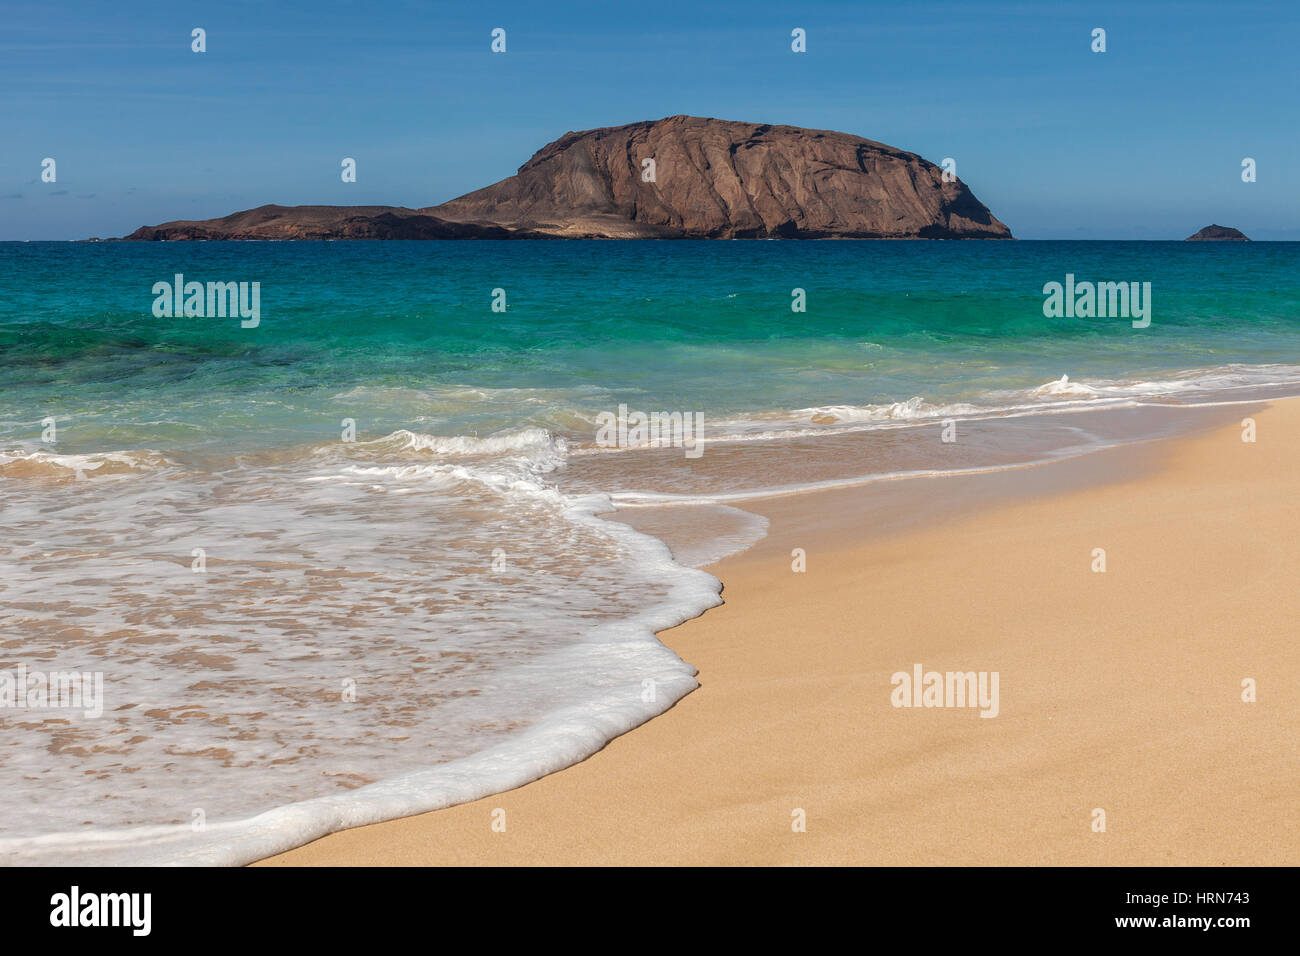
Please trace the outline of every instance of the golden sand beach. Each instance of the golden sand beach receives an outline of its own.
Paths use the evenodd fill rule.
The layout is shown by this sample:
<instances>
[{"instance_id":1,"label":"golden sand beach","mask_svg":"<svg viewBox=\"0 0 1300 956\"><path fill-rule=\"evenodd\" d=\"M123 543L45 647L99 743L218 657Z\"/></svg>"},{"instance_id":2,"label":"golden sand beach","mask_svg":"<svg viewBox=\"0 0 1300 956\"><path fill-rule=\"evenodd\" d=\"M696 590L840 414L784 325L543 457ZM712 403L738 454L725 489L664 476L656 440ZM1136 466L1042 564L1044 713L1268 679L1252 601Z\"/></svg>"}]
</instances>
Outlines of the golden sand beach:
<instances>
[{"instance_id":1,"label":"golden sand beach","mask_svg":"<svg viewBox=\"0 0 1300 956\"><path fill-rule=\"evenodd\" d=\"M660 636L698 670L701 687L665 714L623 736L580 764L507 793L415 817L340 832L264 862L277 865L600 864L1153 864L1300 864L1300 589L1300 400L1223 408L1223 423L1186 438L1114 449L1061 463L982 475L908 480L768 499L744 505L771 519L770 534L753 548L709 568L725 582L724 605ZM998 674L998 714L987 719L974 707L895 707L893 674L926 671ZM1242 441L1244 416L1256 421L1256 442ZM806 571L793 571L795 548L806 553ZM491 826L497 809L504 811L504 833Z\"/></svg>"}]
</instances>

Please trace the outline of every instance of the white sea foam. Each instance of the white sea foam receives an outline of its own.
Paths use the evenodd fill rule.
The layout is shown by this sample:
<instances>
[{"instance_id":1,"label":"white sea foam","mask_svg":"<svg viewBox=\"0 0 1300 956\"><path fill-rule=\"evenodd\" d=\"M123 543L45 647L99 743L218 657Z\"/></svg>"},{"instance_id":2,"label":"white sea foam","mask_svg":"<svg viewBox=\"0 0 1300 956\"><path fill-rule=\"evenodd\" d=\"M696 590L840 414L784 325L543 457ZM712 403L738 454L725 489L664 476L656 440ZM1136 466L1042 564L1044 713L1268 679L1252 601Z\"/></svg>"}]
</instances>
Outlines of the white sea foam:
<instances>
[{"instance_id":1,"label":"white sea foam","mask_svg":"<svg viewBox=\"0 0 1300 956\"><path fill-rule=\"evenodd\" d=\"M1061 379L1050 382L1032 390L1032 394L1039 395L1062 396L1062 395L1091 397L1097 394L1097 390L1093 387L1080 382L1070 382L1068 375L1062 375Z\"/></svg>"},{"instance_id":2,"label":"white sea foam","mask_svg":"<svg viewBox=\"0 0 1300 956\"><path fill-rule=\"evenodd\" d=\"M935 402L916 395L904 401L861 405L827 405L707 419L701 445L782 441L830 435L927 426L948 419L971 421L1138 407L1151 401L1205 404L1235 392L1287 387L1300 389L1300 366L1275 365L1257 366L1234 365L1177 372L1156 380L1071 379L1069 375L1030 388L989 390L972 401ZM601 446L574 441L566 450L566 457L644 452L648 448Z\"/></svg>"},{"instance_id":3,"label":"white sea foam","mask_svg":"<svg viewBox=\"0 0 1300 956\"><path fill-rule=\"evenodd\" d=\"M719 602L717 579L674 561L662 541L596 516L612 507L604 495L563 495L544 479L562 454L562 444L534 432L449 442L408 432L370 442L317 448L255 467L246 460L212 472L171 469L110 489L95 481L66 486L20 480L8 483L0 568L5 574L0 627L25 636L23 653L48 670L94 667L105 674L105 716L52 726L41 720L14 721L0 755L9 785L0 797L0 857L11 863L242 863L336 829L413 813L504 790L584 758L614 736L661 712L695 687L694 671L653 636ZM205 550L206 574L191 569L193 548ZM341 699L346 681L356 682L356 702ZM10 649L0 667L19 664Z\"/></svg>"},{"instance_id":4,"label":"white sea foam","mask_svg":"<svg viewBox=\"0 0 1300 956\"><path fill-rule=\"evenodd\" d=\"M83 479L127 476L170 466L172 462L159 452L147 449L115 451L90 454L63 454L32 447L0 448L0 477L29 477L40 476Z\"/></svg>"},{"instance_id":5,"label":"white sea foam","mask_svg":"<svg viewBox=\"0 0 1300 956\"><path fill-rule=\"evenodd\" d=\"M1108 445L1093 444L1063 448L1052 454L1011 464L944 469L914 469L860 474L842 478L778 485L757 486L738 491L711 493L704 492L688 493L622 491L610 497L618 506L723 506L781 496L865 485L886 481L917 478L939 478L991 473L1048 464L1112 447Z\"/></svg>"},{"instance_id":6,"label":"white sea foam","mask_svg":"<svg viewBox=\"0 0 1300 956\"><path fill-rule=\"evenodd\" d=\"M594 491L568 472L578 463L621 465L581 436L535 427L448 437L400 428L378 438L243 456L200 468L146 449L70 455L27 446L0 451L5 503L0 540L0 629L25 637L20 653L7 647L0 663L105 672L105 716L56 725L36 720L9 721L0 759L8 784L0 799L0 858L11 863L243 863L335 830L433 809L508 789L582 759L616 735L663 711L695 687L694 672L653 635L720 602L718 580L693 568L749 546L766 532L766 521L733 506L762 496L905 478L959 475L1057 460L1108 445L1088 430L1065 425L1049 450L988 466L870 469L824 480L755 481L743 488ZM924 428L949 417L974 422L1179 402L1216 404L1250 400L1260 386L1300 383L1300 367L1227 367L1174 374L1165 381L1062 379L962 400L827 405L709 420L706 441L761 453L765 443ZM674 557L661 539L597 516L613 507L679 512ZM626 460L644 475L657 468L652 450ZM340 686L355 680L357 701L342 702ZM191 570L196 548L205 553L206 573ZM574 409L563 414L584 422L590 413Z\"/></svg>"}]
</instances>

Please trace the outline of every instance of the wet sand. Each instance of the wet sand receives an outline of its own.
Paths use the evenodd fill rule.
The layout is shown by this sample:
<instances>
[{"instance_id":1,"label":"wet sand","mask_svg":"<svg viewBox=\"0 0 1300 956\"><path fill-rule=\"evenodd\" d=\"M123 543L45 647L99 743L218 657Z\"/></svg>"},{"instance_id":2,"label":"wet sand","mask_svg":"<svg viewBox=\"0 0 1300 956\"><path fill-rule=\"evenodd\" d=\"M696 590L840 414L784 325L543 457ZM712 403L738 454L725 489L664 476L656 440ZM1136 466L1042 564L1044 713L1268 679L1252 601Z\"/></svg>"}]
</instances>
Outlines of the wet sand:
<instances>
[{"instance_id":1,"label":"wet sand","mask_svg":"<svg viewBox=\"0 0 1300 956\"><path fill-rule=\"evenodd\" d=\"M611 742L589 760L509 792L436 812L337 833L263 862L292 865L870 864L1300 864L1300 645L1295 634L1300 615L1300 399L1225 410L1227 423L1190 437L1116 449L1057 464L980 475L916 479L747 502L742 507L770 518L770 533L757 546L709 568L724 581L726 604L660 636L699 671L700 688L667 713ZM984 719L976 707L895 707L892 677L919 664L926 671L998 674L998 716ZM1241 415L1257 421L1257 442L1242 442ZM806 554L806 571L793 571L795 548ZM1255 702L1242 701L1245 680L1255 681ZM1105 572L1096 571L1098 547L1105 550Z\"/></svg>"}]
</instances>

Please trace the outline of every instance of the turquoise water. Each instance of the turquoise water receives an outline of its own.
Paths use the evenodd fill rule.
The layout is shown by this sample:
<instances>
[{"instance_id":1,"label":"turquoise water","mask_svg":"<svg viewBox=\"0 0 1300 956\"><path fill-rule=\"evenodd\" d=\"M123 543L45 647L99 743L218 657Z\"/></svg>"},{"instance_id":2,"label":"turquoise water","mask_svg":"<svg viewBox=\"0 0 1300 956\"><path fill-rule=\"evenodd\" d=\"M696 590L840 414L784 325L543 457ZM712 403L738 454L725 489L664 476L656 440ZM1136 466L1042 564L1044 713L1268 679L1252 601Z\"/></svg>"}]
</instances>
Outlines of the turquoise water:
<instances>
[{"instance_id":1,"label":"turquoise water","mask_svg":"<svg viewBox=\"0 0 1300 956\"><path fill-rule=\"evenodd\" d=\"M657 641L654 633L719 604L719 581L697 567L753 543L766 527L743 503L768 492L1046 461L1187 430L1207 410L1300 391L1300 245L1059 242L309 242L296 243L0 243L0 678L21 668L102 676L102 713L11 701L0 709L0 859L16 862L246 862L338 828L427 810L505 790L577 761L695 689L694 669ZM1080 280L1151 283L1151 320L1044 317L1043 285ZM180 272L187 281L260 283L260 319L155 316L153 287ZM601 417L622 407L703 421L703 442L601 441ZM598 517L615 509L656 536ZM804 289L807 311L792 311L792 289ZM494 289L504 289L506 311L492 311Z\"/></svg>"},{"instance_id":2,"label":"turquoise water","mask_svg":"<svg viewBox=\"0 0 1300 956\"><path fill-rule=\"evenodd\" d=\"M916 243L305 242L301 243L0 244L0 440L21 441L46 414L71 419L64 441L70 451L106 450L127 442L269 444L330 435L348 415L369 435L414 427L443 434L479 434L526 424L563 431L586 431L588 416L623 398L652 408L701 410L710 420L831 405L867 406L921 397L934 402L978 400L992 390L1033 388L1056 378L1157 380L1179 370L1295 362L1300 344L1300 246L1284 243L1210 244L1120 242ZM1069 273L1083 280L1152 282L1153 326L1139 331L1121 319L1044 319L1042 286ZM262 321L256 329L241 329L238 321L153 317L151 286L180 272L190 281L260 281ZM807 292L807 312L791 312L791 289ZM507 312L491 311L494 288L506 290Z\"/></svg>"}]
</instances>

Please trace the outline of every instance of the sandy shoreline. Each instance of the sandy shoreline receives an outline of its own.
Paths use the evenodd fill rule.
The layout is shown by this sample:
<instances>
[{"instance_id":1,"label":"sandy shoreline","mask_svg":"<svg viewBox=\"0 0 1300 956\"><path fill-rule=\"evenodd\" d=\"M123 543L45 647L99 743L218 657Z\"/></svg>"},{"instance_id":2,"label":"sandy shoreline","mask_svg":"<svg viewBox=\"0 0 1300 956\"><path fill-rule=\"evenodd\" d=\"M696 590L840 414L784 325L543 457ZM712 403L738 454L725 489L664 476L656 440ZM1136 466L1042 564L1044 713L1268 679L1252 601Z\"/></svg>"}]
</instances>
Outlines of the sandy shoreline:
<instances>
[{"instance_id":1,"label":"sandy shoreline","mask_svg":"<svg viewBox=\"0 0 1300 956\"><path fill-rule=\"evenodd\" d=\"M334 834L264 862L274 864L1189 864L1300 864L1300 727L1297 569L1300 565L1300 399L1224 410L1226 424L1189 438L1116 449L1064 463L987 475L896 482L746 503L772 521L767 539L710 569L724 581L726 604L660 636L698 670L701 687L666 714L615 740L589 760L515 790L449 809ZM990 720L970 708L899 708L891 705L891 674L927 670L999 673L999 713ZM1242 442L1241 416L1257 420L1258 441ZM1245 678L1257 682L1257 703L1242 702ZM806 551L807 572L793 573L791 552ZM1094 548L1106 549L1106 573L1093 572ZM1106 832L1092 829L1096 807L1106 811ZM791 828L795 810L806 813L806 833ZM492 828L496 808L505 810L505 833Z\"/></svg>"}]
</instances>

